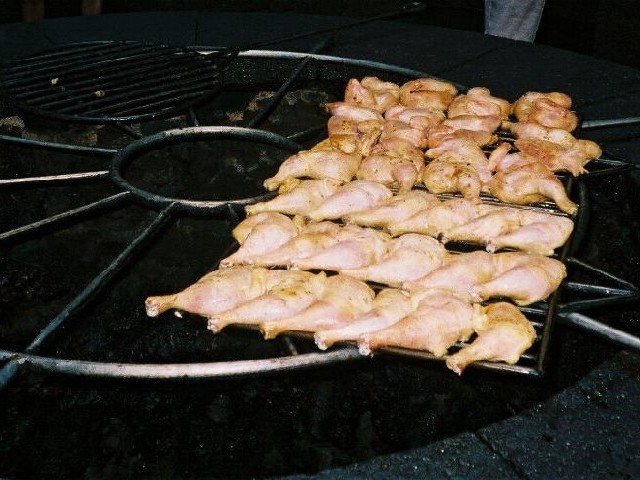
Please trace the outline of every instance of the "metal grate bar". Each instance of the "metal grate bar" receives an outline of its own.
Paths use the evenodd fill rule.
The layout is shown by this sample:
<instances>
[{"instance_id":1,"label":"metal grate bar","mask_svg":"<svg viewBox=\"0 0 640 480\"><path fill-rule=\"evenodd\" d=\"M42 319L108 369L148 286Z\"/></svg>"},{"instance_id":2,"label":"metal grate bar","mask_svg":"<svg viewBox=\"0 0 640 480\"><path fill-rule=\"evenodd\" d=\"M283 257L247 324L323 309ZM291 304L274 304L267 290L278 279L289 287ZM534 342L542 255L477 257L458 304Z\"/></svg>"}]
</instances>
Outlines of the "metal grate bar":
<instances>
[{"instance_id":1,"label":"metal grate bar","mask_svg":"<svg viewBox=\"0 0 640 480\"><path fill-rule=\"evenodd\" d=\"M154 238L174 215L175 205L171 204L166 208L118 255L114 261L103 270L55 317L51 321L24 350L27 353L32 353L37 351L48 337L53 333L77 310L88 303L92 296L105 286L131 259L141 246ZM0 390L4 388L17 372L18 365L15 359L11 359L0 371Z\"/></svg>"},{"instance_id":2,"label":"metal grate bar","mask_svg":"<svg viewBox=\"0 0 640 480\"><path fill-rule=\"evenodd\" d=\"M11 179L0 179L0 186L29 185L36 185L46 183L52 183L74 181L79 181L105 179L110 175L108 170L103 171L88 172L72 174L54 175L34 177L27 177Z\"/></svg>"},{"instance_id":3,"label":"metal grate bar","mask_svg":"<svg viewBox=\"0 0 640 480\"><path fill-rule=\"evenodd\" d=\"M160 95L156 94L139 97L114 105L108 105L104 107L87 111L89 115L107 114L113 116L132 115L160 110L174 106L177 100L181 99L186 101L199 98L208 92L209 88L198 84L193 87L176 89L168 92L164 92Z\"/></svg>"},{"instance_id":4,"label":"metal grate bar","mask_svg":"<svg viewBox=\"0 0 640 480\"><path fill-rule=\"evenodd\" d=\"M117 43L109 42L95 44L83 43L73 44L60 49L50 51L35 55L25 58L23 62L12 66L10 70L6 73L6 78L10 79L13 78L31 76L32 72L53 68L58 68L62 60L67 64L71 64L78 60L83 62L89 59L94 61L98 53L103 56L108 55L112 52L118 53L140 48L140 44L135 43L119 42ZM146 48L150 49L154 47L150 45Z\"/></svg>"},{"instance_id":5,"label":"metal grate bar","mask_svg":"<svg viewBox=\"0 0 640 480\"><path fill-rule=\"evenodd\" d=\"M108 148L93 147L89 146L65 144L59 143L36 140L6 135L0 135L0 143L7 143L26 147L42 149L59 152L72 153L80 155L93 156L98 155L111 157L119 150Z\"/></svg>"},{"instance_id":6,"label":"metal grate bar","mask_svg":"<svg viewBox=\"0 0 640 480\"><path fill-rule=\"evenodd\" d=\"M10 361L9 365L19 366L25 364L32 365L42 370L71 375L98 377L142 379L186 379L218 377L223 378L237 377L251 375L263 375L266 370L270 372L292 370L304 367L310 367L360 359L365 359L355 348L344 348L328 352L309 353L293 356L266 359L222 362L171 364L145 364L111 363L59 359L14 352L0 349L0 360L6 360Z\"/></svg>"},{"instance_id":7,"label":"metal grate bar","mask_svg":"<svg viewBox=\"0 0 640 480\"><path fill-rule=\"evenodd\" d=\"M123 204L124 200L129 199L130 192L122 192L115 195L100 200L96 202L49 217L42 220L19 227L0 234L0 242L11 240L19 236L35 232L45 228L55 226L107 208L115 208Z\"/></svg>"},{"instance_id":8,"label":"metal grate bar","mask_svg":"<svg viewBox=\"0 0 640 480\"><path fill-rule=\"evenodd\" d=\"M144 67L150 65L167 66L172 64L175 50L171 49L158 50L152 47L145 47L127 55L117 54L109 56L85 56L75 63L72 59L69 63L66 58L61 60L64 64L64 68L58 63L42 68L35 67L31 75L26 72L18 77L11 78L11 69L4 78L5 85L12 87L12 91L21 91L27 88L32 89L34 84L40 83L44 85L55 86L55 79L61 81L60 86L66 86L69 78L71 84L78 79L101 78L99 76L112 72L119 78L137 75L138 70L144 71ZM185 59L190 58L189 54L185 54Z\"/></svg>"},{"instance_id":9,"label":"metal grate bar","mask_svg":"<svg viewBox=\"0 0 640 480\"><path fill-rule=\"evenodd\" d=\"M302 71L310 61L311 57L308 56L303 59L291 73L287 79L282 84L274 96L270 98L256 115L247 124L247 128L255 128L270 114L277 104L282 98L291 85L299 76ZM319 53L329 42L330 38L327 37L313 47L311 53Z\"/></svg>"}]
</instances>

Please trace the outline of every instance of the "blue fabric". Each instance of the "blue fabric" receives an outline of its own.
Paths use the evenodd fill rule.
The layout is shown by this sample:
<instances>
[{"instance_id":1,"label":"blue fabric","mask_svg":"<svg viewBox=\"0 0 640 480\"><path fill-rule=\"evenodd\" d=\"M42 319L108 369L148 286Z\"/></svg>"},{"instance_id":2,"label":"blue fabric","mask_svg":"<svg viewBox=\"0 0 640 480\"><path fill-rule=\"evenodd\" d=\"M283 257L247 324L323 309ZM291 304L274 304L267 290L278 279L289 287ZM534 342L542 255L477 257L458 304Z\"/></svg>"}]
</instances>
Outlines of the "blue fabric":
<instances>
[{"instance_id":1,"label":"blue fabric","mask_svg":"<svg viewBox=\"0 0 640 480\"><path fill-rule=\"evenodd\" d=\"M485 34L529 42L533 42L535 38L543 11L545 0L485 0Z\"/></svg>"}]
</instances>

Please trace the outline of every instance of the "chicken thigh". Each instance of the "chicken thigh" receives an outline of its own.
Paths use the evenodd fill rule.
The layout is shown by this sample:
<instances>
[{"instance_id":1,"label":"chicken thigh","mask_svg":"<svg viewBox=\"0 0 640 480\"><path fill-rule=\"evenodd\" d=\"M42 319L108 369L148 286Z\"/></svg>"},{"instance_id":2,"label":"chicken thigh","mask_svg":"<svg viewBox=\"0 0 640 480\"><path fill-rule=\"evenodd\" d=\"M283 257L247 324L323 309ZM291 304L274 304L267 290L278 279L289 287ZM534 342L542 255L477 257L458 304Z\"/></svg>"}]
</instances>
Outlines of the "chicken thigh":
<instances>
[{"instance_id":1,"label":"chicken thigh","mask_svg":"<svg viewBox=\"0 0 640 480\"><path fill-rule=\"evenodd\" d=\"M511 364L515 364L523 353L532 346L536 336L535 330L527 318L514 305L504 302L499 302L482 307L483 315L478 317L475 328L478 333L477 338L446 359L447 367L460 375L469 364L481 360L501 361Z\"/></svg>"}]
</instances>

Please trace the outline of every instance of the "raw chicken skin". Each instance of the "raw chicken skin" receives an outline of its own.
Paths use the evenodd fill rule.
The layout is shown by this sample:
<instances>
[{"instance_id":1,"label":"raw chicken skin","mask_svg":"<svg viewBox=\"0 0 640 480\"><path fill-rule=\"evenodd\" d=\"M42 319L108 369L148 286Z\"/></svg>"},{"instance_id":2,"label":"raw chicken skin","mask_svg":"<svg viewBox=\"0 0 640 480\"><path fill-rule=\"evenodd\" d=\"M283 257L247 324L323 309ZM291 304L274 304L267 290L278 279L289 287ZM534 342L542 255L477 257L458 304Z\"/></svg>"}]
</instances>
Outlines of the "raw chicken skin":
<instances>
[{"instance_id":1,"label":"raw chicken skin","mask_svg":"<svg viewBox=\"0 0 640 480\"><path fill-rule=\"evenodd\" d=\"M569 131L573 131L576 127L578 122L577 116L570 110L572 102L569 96L560 92L551 92L547 93L539 92L527 92L518 99L513 105L512 112L517 119L521 122L529 121L538 123L546 127L559 128Z\"/></svg>"},{"instance_id":2,"label":"raw chicken skin","mask_svg":"<svg viewBox=\"0 0 640 480\"><path fill-rule=\"evenodd\" d=\"M292 268L301 269L308 269L339 270L365 267L378 262L386 252L391 238L388 234L375 229L359 227L354 225L348 225L341 228L334 236L337 242L308 256L292 258L288 263Z\"/></svg>"},{"instance_id":3,"label":"raw chicken skin","mask_svg":"<svg viewBox=\"0 0 640 480\"><path fill-rule=\"evenodd\" d=\"M319 221L329 219L337 219L354 212L368 209L377 205L393 196L393 192L387 187L379 183L365 180L354 180L341 187L337 192L326 199L317 207L305 214L307 218L313 221Z\"/></svg>"},{"instance_id":4,"label":"raw chicken skin","mask_svg":"<svg viewBox=\"0 0 640 480\"><path fill-rule=\"evenodd\" d=\"M454 354L449 356L446 360L447 367L460 375L469 364L479 360L501 361L511 364L515 364L523 353L532 346L536 336L535 330L527 318L514 305L504 302L500 302L481 307L484 311L475 328L478 333L477 338Z\"/></svg>"},{"instance_id":5,"label":"raw chicken skin","mask_svg":"<svg viewBox=\"0 0 640 480\"><path fill-rule=\"evenodd\" d=\"M431 352L434 355L440 357L445 355L450 347L459 341L466 341L474 332L473 327L478 308L466 301L449 292L435 289L423 293L416 310L410 314L389 327L361 335L358 341L358 346L361 353L367 355L379 348L386 347L397 347Z\"/></svg>"},{"instance_id":6,"label":"raw chicken skin","mask_svg":"<svg viewBox=\"0 0 640 480\"><path fill-rule=\"evenodd\" d=\"M316 331L314 335L315 343L321 350L325 350L337 342L346 341L356 341L362 334L389 327L416 309L417 305L415 299L406 292L398 289L387 288L380 291L376 296L373 301L371 310L355 318L347 325Z\"/></svg>"},{"instance_id":7,"label":"raw chicken skin","mask_svg":"<svg viewBox=\"0 0 640 480\"><path fill-rule=\"evenodd\" d=\"M569 214L577 213L578 206L568 198L564 185L547 167L535 161L530 161L524 157L522 153L508 154L508 156L517 156L519 160L515 162L507 170L498 170L489 183L488 188L493 196L505 202L524 205L533 204L545 201L552 200L560 210Z\"/></svg>"},{"instance_id":8,"label":"raw chicken skin","mask_svg":"<svg viewBox=\"0 0 640 480\"><path fill-rule=\"evenodd\" d=\"M326 276L324 272L317 274L304 271L290 271L288 275L264 293L218 315L210 316L208 322L208 328L214 332L218 332L230 324L256 325L262 322L293 315L298 313L308 307L321 296L326 285Z\"/></svg>"},{"instance_id":9,"label":"raw chicken skin","mask_svg":"<svg viewBox=\"0 0 640 480\"><path fill-rule=\"evenodd\" d=\"M304 258L315 254L337 243L336 235L340 229L340 226L331 222L320 222L322 223L305 226L298 235L276 249L249 259L245 260L255 265L268 267L277 266L281 266L290 267L293 260L300 258Z\"/></svg>"},{"instance_id":10,"label":"raw chicken skin","mask_svg":"<svg viewBox=\"0 0 640 480\"><path fill-rule=\"evenodd\" d=\"M424 289L437 288L453 292L477 303L494 297L510 298L520 305L527 305L545 299L557 289L566 275L566 270L562 262L545 256L520 252L504 252L495 254L479 251L449 255L445 257L444 265L416 280L404 282L401 287L415 293Z\"/></svg>"},{"instance_id":11,"label":"raw chicken skin","mask_svg":"<svg viewBox=\"0 0 640 480\"><path fill-rule=\"evenodd\" d=\"M461 254L448 254L442 267L436 269L416 280L402 283L402 288L412 291L417 291L425 289L440 289L455 293L471 300L473 287L479 284L484 283L492 279L495 271L495 267L492 254L482 251L475 251Z\"/></svg>"},{"instance_id":12,"label":"raw chicken skin","mask_svg":"<svg viewBox=\"0 0 640 480\"><path fill-rule=\"evenodd\" d=\"M353 178L362 158L359 152L347 153L330 145L329 138L309 150L304 150L287 158L280 166L276 175L264 181L264 187L272 192L290 178L311 178L318 179L329 178L343 182L347 182Z\"/></svg>"},{"instance_id":13,"label":"raw chicken skin","mask_svg":"<svg viewBox=\"0 0 640 480\"><path fill-rule=\"evenodd\" d=\"M443 201L439 201L420 210L413 215L405 219L399 218L394 222L387 225L387 229L393 237L405 233L413 232L425 234L437 238L447 235L450 230L460 225L465 224L489 210L495 207L478 203L462 197Z\"/></svg>"},{"instance_id":14,"label":"raw chicken skin","mask_svg":"<svg viewBox=\"0 0 640 480\"><path fill-rule=\"evenodd\" d=\"M479 198L481 191L485 190L485 185L491 180L491 172L489 168L489 160L479 146L470 140L459 138L450 138L442 142L438 147L427 150L425 155L434 160L425 167L422 174L422 180L427 189L433 193L462 193L465 198Z\"/></svg>"},{"instance_id":15,"label":"raw chicken skin","mask_svg":"<svg viewBox=\"0 0 640 480\"><path fill-rule=\"evenodd\" d=\"M281 278L281 274L271 272L265 268L242 267L234 267L224 270L217 270L207 273L194 284L175 294L148 297L145 302L146 314L151 317L155 317L170 309L175 309L207 317L221 313L263 293Z\"/></svg>"},{"instance_id":16,"label":"raw chicken skin","mask_svg":"<svg viewBox=\"0 0 640 480\"><path fill-rule=\"evenodd\" d=\"M365 283L348 276L339 274L327 278L325 290L319 300L313 303L306 309L296 315L260 323L260 327L266 340L273 338L285 331L301 331L314 332L318 330L330 328L340 325L344 325L371 309L375 295L374 291Z\"/></svg>"},{"instance_id":17,"label":"raw chicken skin","mask_svg":"<svg viewBox=\"0 0 640 480\"><path fill-rule=\"evenodd\" d=\"M449 106L447 112L447 116L451 118L463 115L494 116L502 119L506 119L510 113L511 105L507 100L497 97L491 95L489 89L482 87L475 87L468 90L466 94L456 96Z\"/></svg>"},{"instance_id":18,"label":"raw chicken skin","mask_svg":"<svg viewBox=\"0 0 640 480\"><path fill-rule=\"evenodd\" d=\"M279 194L271 200L246 206L245 210L248 215L254 215L261 212L278 212L290 215L302 215L320 205L324 200L338 191L342 183L334 179L302 180L291 178L283 183L279 189Z\"/></svg>"},{"instance_id":19,"label":"raw chicken skin","mask_svg":"<svg viewBox=\"0 0 640 480\"><path fill-rule=\"evenodd\" d=\"M409 107L422 108L433 110L445 111L457 93L457 88L452 84L448 82L426 77L408 81L401 86L399 98L401 104Z\"/></svg>"},{"instance_id":20,"label":"raw chicken skin","mask_svg":"<svg viewBox=\"0 0 640 480\"><path fill-rule=\"evenodd\" d=\"M344 99L347 103L372 109L381 113L398 103L400 87L396 84L383 81L376 77L365 77L360 81L354 78L350 79L345 89L345 95Z\"/></svg>"},{"instance_id":21,"label":"raw chicken skin","mask_svg":"<svg viewBox=\"0 0 640 480\"><path fill-rule=\"evenodd\" d=\"M356 179L363 180L374 181L390 187L398 187L399 192L403 193L411 190L418 181L422 170L422 164L418 167L411 161L399 157L380 154L377 155L373 154L363 159L356 174Z\"/></svg>"},{"instance_id":22,"label":"raw chicken skin","mask_svg":"<svg viewBox=\"0 0 640 480\"><path fill-rule=\"evenodd\" d=\"M393 223L409 218L420 211L429 208L429 206L440 203L440 200L434 195L422 190L411 190L407 192L393 196L376 206L369 209L345 215L342 219L346 224L354 223L362 226L379 227L385 227Z\"/></svg>"},{"instance_id":23,"label":"raw chicken skin","mask_svg":"<svg viewBox=\"0 0 640 480\"><path fill-rule=\"evenodd\" d=\"M574 225L573 221L569 218L556 215L527 211L523 211L520 215L520 222L521 226L496 236L486 239L486 247L488 252L493 252L503 248L514 248L524 252L533 253L549 256L553 255L556 249L565 244L573 231Z\"/></svg>"},{"instance_id":24,"label":"raw chicken skin","mask_svg":"<svg viewBox=\"0 0 640 480\"><path fill-rule=\"evenodd\" d=\"M552 293L557 290L561 282L566 276L566 268L562 262L542 255L524 255L514 252L507 252L495 255L494 262L497 266L494 277L490 281L471 287L472 300L478 302L496 297L509 298L519 305L528 305L537 301L545 299Z\"/></svg>"},{"instance_id":25,"label":"raw chicken skin","mask_svg":"<svg viewBox=\"0 0 640 480\"><path fill-rule=\"evenodd\" d=\"M391 286L399 286L404 282L418 279L443 265L445 257L445 248L441 243L431 237L423 235L410 233L401 236L391 242L387 253L382 257L380 261L358 269L341 270L341 272L359 279Z\"/></svg>"},{"instance_id":26,"label":"raw chicken skin","mask_svg":"<svg viewBox=\"0 0 640 480\"><path fill-rule=\"evenodd\" d=\"M274 212L264 212L246 218L232 231L232 235L241 245L237 251L220 262L220 268L228 268L234 265L241 265L250 264L252 258L276 249L298 235L300 226L295 221L283 214Z\"/></svg>"}]
</instances>

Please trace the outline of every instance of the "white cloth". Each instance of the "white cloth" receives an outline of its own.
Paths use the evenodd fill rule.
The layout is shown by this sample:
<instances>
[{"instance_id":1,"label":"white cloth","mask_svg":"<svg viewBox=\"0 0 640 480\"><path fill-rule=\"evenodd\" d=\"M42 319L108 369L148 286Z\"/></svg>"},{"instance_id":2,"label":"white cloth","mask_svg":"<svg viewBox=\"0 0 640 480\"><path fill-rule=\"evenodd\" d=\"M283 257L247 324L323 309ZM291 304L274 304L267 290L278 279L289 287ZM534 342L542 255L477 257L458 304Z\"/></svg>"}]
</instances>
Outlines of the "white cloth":
<instances>
[{"instance_id":1,"label":"white cloth","mask_svg":"<svg viewBox=\"0 0 640 480\"><path fill-rule=\"evenodd\" d=\"M538 29L544 6L545 0L484 0L485 10L485 34L530 42L534 41Z\"/></svg>"}]
</instances>

